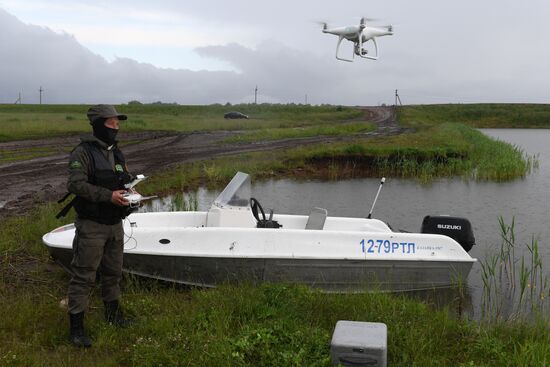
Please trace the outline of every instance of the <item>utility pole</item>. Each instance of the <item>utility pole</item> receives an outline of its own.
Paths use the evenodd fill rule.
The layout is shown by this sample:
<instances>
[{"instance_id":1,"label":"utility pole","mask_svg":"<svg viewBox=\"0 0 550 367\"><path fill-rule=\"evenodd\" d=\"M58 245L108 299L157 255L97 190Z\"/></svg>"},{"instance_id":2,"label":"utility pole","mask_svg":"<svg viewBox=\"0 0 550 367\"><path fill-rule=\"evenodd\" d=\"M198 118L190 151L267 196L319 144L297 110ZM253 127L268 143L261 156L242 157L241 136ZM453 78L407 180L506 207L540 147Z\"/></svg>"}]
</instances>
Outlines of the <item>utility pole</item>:
<instances>
[{"instance_id":1,"label":"utility pole","mask_svg":"<svg viewBox=\"0 0 550 367\"><path fill-rule=\"evenodd\" d=\"M305 105L309 104L308 103L308 96L309 95L305 94Z\"/></svg>"},{"instance_id":2,"label":"utility pole","mask_svg":"<svg viewBox=\"0 0 550 367\"><path fill-rule=\"evenodd\" d=\"M40 85L39 91L40 95L40 106L42 103L42 92L44 91Z\"/></svg>"},{"instance_id":3,"label":"utility pole","mask_svg":"<svg viewBox=\"0 0 550 367\"><path fill-rule=\"evenodd\" d=\"M14 104L21 104L21 92L19 92L18 98L15 102Z\"/></svg>"},{"instance_id":4,"label":"utility pole","mask_svg":"<svg viewBox=\"0 0 550 367\"><path fill-rule=\"evenodd\" d=\"M396 88L395 93L395 106L399 105L398 104L398 102L401 107L402 105L402 103L398 94L398 90Z\"/></svg>"},{"instance_id":5,"label":"utility pole","mask_svg":"<svg viewBox=\"0 0 550 367\"><path fill-rule=\"evenodd\" d=\"M257 94L258 88L256 84L255 91L255 99L254 104L257 104Z\"/></svg>"}]
</instances>

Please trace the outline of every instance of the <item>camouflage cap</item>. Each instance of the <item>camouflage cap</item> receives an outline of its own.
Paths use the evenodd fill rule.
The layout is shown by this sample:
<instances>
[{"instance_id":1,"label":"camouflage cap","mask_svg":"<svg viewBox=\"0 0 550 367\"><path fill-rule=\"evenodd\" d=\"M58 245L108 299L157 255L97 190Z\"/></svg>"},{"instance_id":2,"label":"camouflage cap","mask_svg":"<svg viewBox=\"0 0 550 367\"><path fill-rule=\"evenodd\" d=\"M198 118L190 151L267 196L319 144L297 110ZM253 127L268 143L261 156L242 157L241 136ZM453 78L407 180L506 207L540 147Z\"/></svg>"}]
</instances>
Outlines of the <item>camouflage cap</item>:
<instances>
[{"instance_id":1,"label":"camouflage cap","mask_svg":"<svg viewBox=\"0 0 550 367\"><path fill-rule=\"evenodd\" d=\"M106 119L112 117L118 117L119 120L127 120L127 115L119 114L113 106L104 104L101 104L90 107L87 113L87 117L92 125L96 120L101 119Z\"/></svg>"}]
</instances>

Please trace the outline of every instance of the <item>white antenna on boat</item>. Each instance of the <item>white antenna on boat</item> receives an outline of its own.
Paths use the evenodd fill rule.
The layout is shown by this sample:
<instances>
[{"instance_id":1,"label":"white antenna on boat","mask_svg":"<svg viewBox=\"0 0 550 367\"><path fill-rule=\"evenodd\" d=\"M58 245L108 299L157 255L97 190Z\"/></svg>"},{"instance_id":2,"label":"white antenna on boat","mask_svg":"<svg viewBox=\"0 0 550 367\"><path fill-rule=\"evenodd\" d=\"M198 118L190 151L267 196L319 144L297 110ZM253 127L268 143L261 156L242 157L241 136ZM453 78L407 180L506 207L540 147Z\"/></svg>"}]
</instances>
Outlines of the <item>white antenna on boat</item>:
<instances>
[{"instance_id":1,"label":"white antenna on boat","mask_svg":"<svg viewBox=\"0 0 550 367\"><path fill-rule=\"evenodd\" d=\"M379 188L376 195L370 211L367 218L370 219L371 219L373 210L379 195L381 191L382 187L385 182L385 177L382 177Z\"/></svg>"}]
</instances>

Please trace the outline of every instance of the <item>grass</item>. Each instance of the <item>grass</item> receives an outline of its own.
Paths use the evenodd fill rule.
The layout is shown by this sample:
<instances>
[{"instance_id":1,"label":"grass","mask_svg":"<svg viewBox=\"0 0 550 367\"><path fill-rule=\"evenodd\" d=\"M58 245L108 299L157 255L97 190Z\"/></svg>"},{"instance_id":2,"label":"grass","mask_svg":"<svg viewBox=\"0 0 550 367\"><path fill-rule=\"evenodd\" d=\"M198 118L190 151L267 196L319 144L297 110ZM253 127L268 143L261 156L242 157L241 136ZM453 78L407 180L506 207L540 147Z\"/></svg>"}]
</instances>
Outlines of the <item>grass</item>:
<instances>
[{"instance_id":1,"label":"grass","mask_svg":"<svg viewBox=\"0 0 550 367\"><path fill-rule=\"evenodd\" d=\"M94 307L86 320L94 341L93 349L83 351L71 347L66 340L66 316L52 297L46 299L28 294L16 295L19 317L9 320L3 330L0 360L7 366L81 365L130 366L330 366L328 345L336 321L341 319L383 322L388 325L388 366L512 366L517 365L544 366L547 362L550 349L548 332L542 327L526 327L519 324L504 325L483 329L473 324L451 318L443 311L433 311L428 306L399 297L382 294L336 295L323 294L300 287L280 285L246 286L227 286L208 291L201 290L183 291L173 288L151 287L132 284L124 299L126 310L138 316L138 324L134 327L119 332L102 321L101 310L95 297ZM9 314L15 313L14 305L2 304ZM5 334L14 337L6 343Z\"/></svg>"},{"instance_id":2,"label":"grass","mask_svg":"<svg viewBox=\"0 0 550 367\"><path fill-rule=\"evenodd\" d=\"M386 294L324 294L304 287L281 284L248 285L227 285L212 290L188 289L132 277L125 277L123 303L127 313L138 318L135 326L121 330L105 324L98 289L92 295L91 310L87 313L86 324L95 344L91 350L72 348L68 342L68 322L65 310L59 307L59 301L65 297L68 275L48 264L45 248L39 242L40 235L54 226L53 215L58 205L45 205L19 218L11 218L0 224L0 251L1 255L0 304L3 316L0 320L0 364L4 366L55 366L64 365L97 366L330 366L330 339L336 320L383 322L388 326L388 366L543 366L550 363L550 332L546 324L528 324L517 321L505 323L480 324L456 318L447 310L435 310L430 305L401 296Z\"/></svg>"},{"instance_id":3,"label":"grass","mask_svg":"<svg viewBox=\"0 0 550 367\"><path fill-rule=\"evenodd\" d=\"M226 139L222 142L231 143L248 142L285 139L294 138L299 138L319 136L337 136L350 135L372 131L377 128L371 123L360 122L362 123L352 123L342 124L338 126L331 125L333 126L322 125L310 127L288 128L281 128L261 129L241 134Z\"/></svg>"},{"instance_id":4,"label":"grass","mask_svg":"<svg viewBox=\"0 0 550 367\"><path fill-rule=\"evenodd\" d=\"M240 134L227 139L225 144L326 135L354 137L356 141L292 149L286 152L272 154L271 159L264 159L261 155L233 157L253 160L244 164L245 170L259 169L262 177L273 171L292 176L312 175L322 178L336 179L365 176L414 177L423 182L428 182L438 177L461 176L469 179L503 181L526 176L538 163L536 157L526 156L520 148L487 137L462 123L478 124L486 120L506 122L510 115L525 117L523 121L540 121L529 116L544 116L546 105L456 105L408 106L399 109L399 117L403 125L414 127L415 133L365 139L361 133L373 129L372 124L355 121L364 115L361 110L331 106L285 105L265 105L230 106L126 105L116 106L120 111L131 116L124 126L127 131L146 130L201 131L222 129L245 131ZM2 105L0 109L0 140L64 134L90 130L83 114L87 106L77 105ZM205 163L207 182L216 182L221 170L227 172L241 164L221 160L232 169L215 168L220 164ZM237 109L252 116L251 120L223 120L223 112ZM22 159L9 155L11 160ZM25 158L33 155L20 155Z\"/></svg>"},{"instance_id":5,"label":"grass","mask_svg":"<svg viewBox=\"0 0 550 367\"><path fill-rule=\"evenodd\" d=\"M173 197L171 201L171 211L198 211L198 200L197 195L192 193L186 197L185 195L178 191Z\"/></svg>"},{"instance_id":6,"label":"grass","mask_svg":"<svg viewBox=\"0 0 550 367\"><path fill-rule=\"evenodd\" d=\"M224 106L220 105L200 106L156 105L117 105L117 112L128 114L129 118L123 125L124 131L148 131L146 130L187 132L194 131L232 130L246 130L313 126L343 122L361 118L364 114L360 110L346 107L298 105L252 105ZM90 128L86 117L87 105L0 105L0 141L5 141L60 136L88 132ZM251 116L249 120L224 120L223 113L236 109Z\"/></svg>"},{"instance_id":7,"label":"grass","mask_svg":"<svg viewBox=\"0 0 550 367\"><path fill-rule=\"evenodd\" d=\"M25 148L11 149L8 151L0 151L0 164L9 163L20 161L30 160L31 159L50 156L56 154L68 154L73 147L32 147L30 148Z\"/></svg>"},{"instance_id":8,"label":"grass","mask_svg":"<svg viewBox=\"0 0 550 367\"><path fill-rule=\"evenodd\" d=\"M361 165L368 167L374 176L388 176L408 178L415 177L423 181L429 181L436 177L461 176L478 180L504 181L527 175L536 163L536 159L525 155L520 148L489 138L481 133L464 125L448 123L430 127L416 133L378 139L371 142L359 142L353 145L344 145L313 150L305 153L306 159L313 160L327 158L354 165L359 170ZM301 151L296 151L298 155L305 154Z\"/></svg>"},{"instance_id":9,"label":"grass","mask_svg":"<svg viewBox=\"0 0 550 367\"><path fill-rule=\"evenodd\" d=\"M72 348L68 342L68 322L65 310L59 307L59 301L65 297L68 277L62 270L49 264L45 249L39 239L43 233L60 224L53 215L58 208L58 204L42 206L23 216L9 218L0 224L0 252L1 256L0 305L3 315L0 319L0 366L55 366L64 365L95 366L206 366L330 366L330 340L336 320L383 322L388 326L388 366L543 366L550 363L550 329L542 322L530 324L516 320L505 322L477 323L454 317L448 309L436 310L428 304L397 295L383 294L326 294L303 287L280 284L248 285L227 285L212 290L188 289L133 277L125 277L123 303L127 313L137 318L137 325L121 331L103 322L101 302L97 288L92 295L91 310L87 313L86 324L94 342L91 350Z\"/></svg>"},{"instance_id":10,"label":"grass","mask_svg":"<svg viewBox=\"0 0 550 367\"><path fill-rule=\"evenodd\" d=\"M451 122L464 124L478 128L550 128L550 104L442 104L438 105L417 105L400 107L399 112L399 117L400 121L411 126L419 127L444 122Z\"/></svg>"}]
</instances>

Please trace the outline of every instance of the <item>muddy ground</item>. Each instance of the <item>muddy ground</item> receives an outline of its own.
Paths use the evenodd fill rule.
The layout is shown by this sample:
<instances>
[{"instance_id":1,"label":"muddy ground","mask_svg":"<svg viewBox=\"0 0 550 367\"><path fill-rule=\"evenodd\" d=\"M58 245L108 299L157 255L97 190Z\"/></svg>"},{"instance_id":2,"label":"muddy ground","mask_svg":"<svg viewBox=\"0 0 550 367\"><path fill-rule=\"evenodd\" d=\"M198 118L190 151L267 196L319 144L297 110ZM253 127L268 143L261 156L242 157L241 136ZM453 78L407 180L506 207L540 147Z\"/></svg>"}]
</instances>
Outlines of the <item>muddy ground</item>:
<instances>
[{"instance_id":1,"label":"muddy ground","mask_svg":"<svg viewBox=\"0 0 550 367\"><path fill-rule=\"evenodd\" d=\"M296 146L353 139L358 136L331 137L325 136L245 143L221 144L220 141L239 132L229 131L200 132L192 133L162 132L144 132L126 133L122 131L119 135L120 141L132 141L136 142L122 147L131 171L154 176L154 172L179 163L239 153L292 148ZM0 143L0 150L7 152L11 150L34 147L52 148L59 152L49 156L0 165L0 218L10 215L22 213L37 203L59 199L66 191L65 186L67 177L68 155L65 149L78 145L79 135L38 140L29 140ZM366 136L397 135L407 130L398 125L393 109L389 107L364 107L365 121L377 124L377 130L362 134Z\"/></svg>"}]
</instances>

